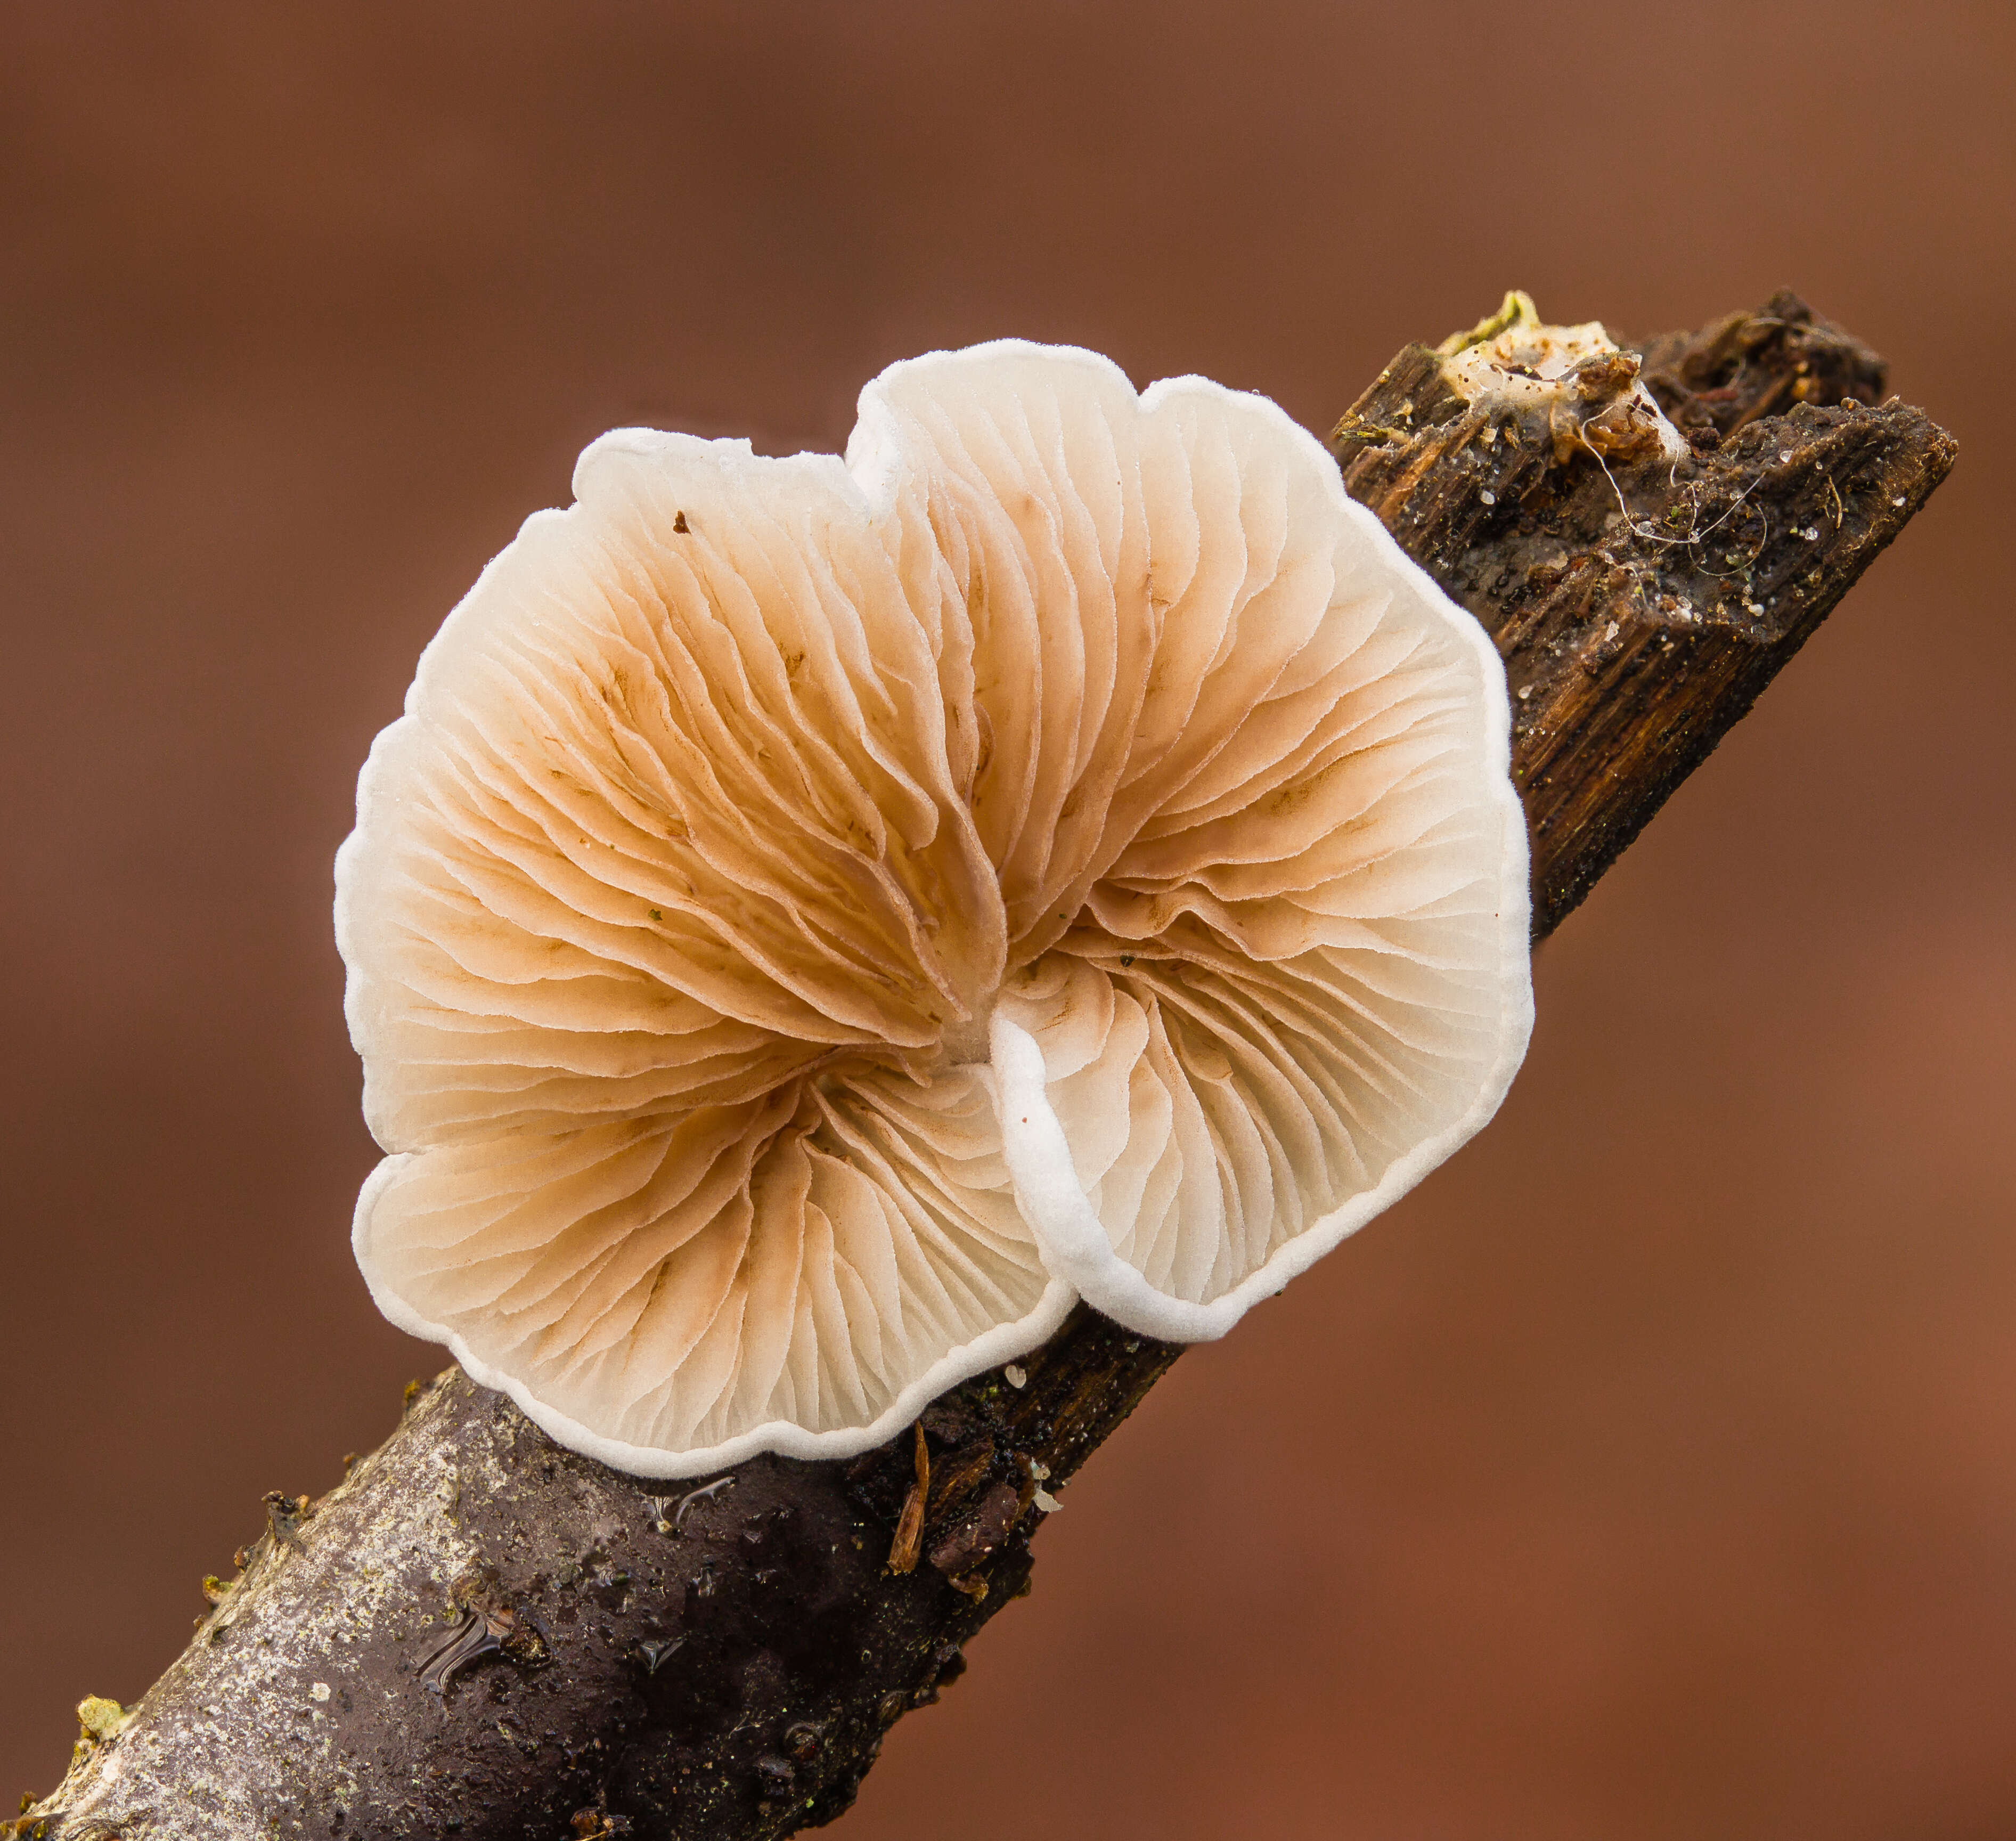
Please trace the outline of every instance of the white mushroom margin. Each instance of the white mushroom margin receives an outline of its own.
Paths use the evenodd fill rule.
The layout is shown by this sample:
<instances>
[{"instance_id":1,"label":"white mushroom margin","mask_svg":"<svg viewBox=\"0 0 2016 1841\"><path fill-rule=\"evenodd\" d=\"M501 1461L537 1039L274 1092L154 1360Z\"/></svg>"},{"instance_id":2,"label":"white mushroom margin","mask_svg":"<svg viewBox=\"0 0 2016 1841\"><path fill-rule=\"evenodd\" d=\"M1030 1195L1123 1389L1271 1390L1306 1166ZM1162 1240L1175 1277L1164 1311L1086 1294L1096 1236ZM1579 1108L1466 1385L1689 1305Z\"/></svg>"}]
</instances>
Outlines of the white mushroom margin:
<instances>
[{"instance_id":1,"label":"white mushroom margin","mask_svg":"<svg viewBox=\"0 0 2016 1841\"><path fill-rule=\"evenodd\" d=\"M582 455L572 509L535 516L443 626L360 777L358 827L338 856L337 920L371 1126L389 1155L360 1195L353 1243L376 1301L400 1327L441 1342L563 1443L643 1476L700 1475L761 1450L834 1457L882 1443L945 1386L1040 1343L1079 1295L1147 1335L1210 1338L1413 1185L1495 1111L1523 1055L1531 1022L1525 820L1510 782L1503 672L1487 639L1346 495L1330 456L1272 403L1193 378L1134 390L1094 354L1005 341L895 366L865 390L848 456L761 459L743 444L622 430Z\"/></svg>"}]
</instances>

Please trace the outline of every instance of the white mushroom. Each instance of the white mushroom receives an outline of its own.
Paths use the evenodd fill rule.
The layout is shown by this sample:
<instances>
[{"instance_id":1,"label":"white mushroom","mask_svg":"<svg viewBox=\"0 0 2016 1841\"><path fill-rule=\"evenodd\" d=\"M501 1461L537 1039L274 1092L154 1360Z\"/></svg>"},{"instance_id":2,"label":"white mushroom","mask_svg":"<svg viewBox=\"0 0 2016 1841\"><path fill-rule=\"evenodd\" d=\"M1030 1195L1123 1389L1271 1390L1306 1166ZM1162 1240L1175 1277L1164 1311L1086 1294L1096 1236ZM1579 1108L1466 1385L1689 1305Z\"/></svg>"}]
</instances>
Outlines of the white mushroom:
<instances>
[{"instance_id":1,"label":"white mushroom","mask_svg":"<svg viewBox=\"0 0 2016 1841\"><path fill-rule=\"evenodd\" d=\"M641 1475L699 1475L758 1450L836 1457L881 1443L946 1385L1040 1343L1079 1294L1129 1326L1165 1338L1210 1337L1419 1179L1496 1109L1530 1025L1525 827L1508 777L1504 679L1490 644L1345 495L1329 456L1271 403L1186 379L1136 395L1115 366L1088 353L1008 342L899 364L866 389L848 456L760 459L743 444L620 431L583 454L571 510L535 515L445 625L360 779L358 827L338 859L337 924L371 1127L390 1154L359 1198L354 1245L378 1303L401 1327L442 1342L561 1441Z\"/></svg>"}]
</instances>

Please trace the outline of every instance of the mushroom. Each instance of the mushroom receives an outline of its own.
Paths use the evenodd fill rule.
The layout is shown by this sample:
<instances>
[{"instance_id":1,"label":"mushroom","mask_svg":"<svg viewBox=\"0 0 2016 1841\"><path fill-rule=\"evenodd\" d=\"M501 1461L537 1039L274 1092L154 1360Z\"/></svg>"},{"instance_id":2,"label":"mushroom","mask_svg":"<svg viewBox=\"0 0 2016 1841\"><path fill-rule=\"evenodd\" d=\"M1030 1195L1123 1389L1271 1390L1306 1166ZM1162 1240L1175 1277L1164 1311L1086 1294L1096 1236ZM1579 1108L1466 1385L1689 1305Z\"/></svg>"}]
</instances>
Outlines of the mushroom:
<instances>
[{"instance_id":1,"label":"mushroom","mask_svg":"<svg viewBox=\"0 0 2016 1841\"><path fill-rule=\"evenodd\" d=\"M360 1195L352 1240L373 1297L396 1324L440 1342L561 1442L641 1476L697 1475L762 1450L836 1457L882 1444L948 1385L1039 1345L1078 1296L1147 1335L1210 1338L1406 1189L1490 1116L1518 1065L1530 1025L1525 830L1509 777L1505 683L1490 643L1345 494L1328 456L1273 403L1186 378L1136 394L1118 367L1088 352L1007 341L897 364L866 389L847 456L759 459L745 443L620 430L583 453L571 510L535 514L445 624L360 776L358 827L338 856L337 920L370 1126L388 1154Z\"/></svg>"}]
</instances>

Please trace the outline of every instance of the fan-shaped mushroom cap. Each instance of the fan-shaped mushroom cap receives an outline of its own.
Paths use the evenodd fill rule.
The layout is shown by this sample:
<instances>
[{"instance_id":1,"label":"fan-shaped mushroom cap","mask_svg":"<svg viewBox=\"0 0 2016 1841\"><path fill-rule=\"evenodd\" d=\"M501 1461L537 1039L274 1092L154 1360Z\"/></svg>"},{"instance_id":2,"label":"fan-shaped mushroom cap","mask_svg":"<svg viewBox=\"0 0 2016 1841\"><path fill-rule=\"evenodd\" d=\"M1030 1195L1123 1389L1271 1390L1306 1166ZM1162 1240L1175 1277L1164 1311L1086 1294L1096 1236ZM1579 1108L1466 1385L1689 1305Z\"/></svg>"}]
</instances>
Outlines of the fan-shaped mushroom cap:
<instances>
[{"instance_id":1,"label":"fan-shaped mushroom cap","mask_svg":"<svg viewBox=\"0 0 2016 1841\"><path fill-rule=\"evenodd\" d=\"M1272 404L1186 379L1136 395L1118 369L1089 353L1006 343L899 364L866 389L848 458L758 459L743 444L620 431L583 455L571 510L535 516L445 624L360 779L358 827L339 858L337 919L371 1127L391 1154L359 1198L354 1244L376 1299L397 1324L441 1341L564 1443L642 1475L699 1474L758 1449L839 1456L881 1443L945 1385L1040 1342L1078 1293L1150 1335L1211 1337L1408 1187L1490 1115L1521 1057L1530 1020L1524 823L1508 778L1503 675L1486 639L1346 497L1328 456Z\"/></svg>"}]
</instances>

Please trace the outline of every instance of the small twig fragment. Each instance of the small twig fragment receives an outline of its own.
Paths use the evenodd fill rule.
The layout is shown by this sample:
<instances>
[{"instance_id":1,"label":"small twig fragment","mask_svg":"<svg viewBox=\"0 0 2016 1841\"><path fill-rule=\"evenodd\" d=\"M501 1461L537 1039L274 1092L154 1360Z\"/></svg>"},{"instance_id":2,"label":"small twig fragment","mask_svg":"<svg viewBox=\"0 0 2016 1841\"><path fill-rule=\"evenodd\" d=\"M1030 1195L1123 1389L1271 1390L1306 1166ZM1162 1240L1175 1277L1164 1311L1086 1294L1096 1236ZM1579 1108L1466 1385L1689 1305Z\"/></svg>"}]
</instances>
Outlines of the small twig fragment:
<instances>
[{"instance_id":1,"label":"small twig fragment","mask_svg":"<svg viewBox=\"0 0 2016 1841\"><path fill-rule=\"evenodd\" d=\"M889 1571L905 1575L914 1569L920 1555L925 1507L930 1489L931 1465L923 1428L920 1422L913 1426L913 1463L915 1479L907 1494L899 1515L887 1562Z\"/></svg>"}]
</instances>

